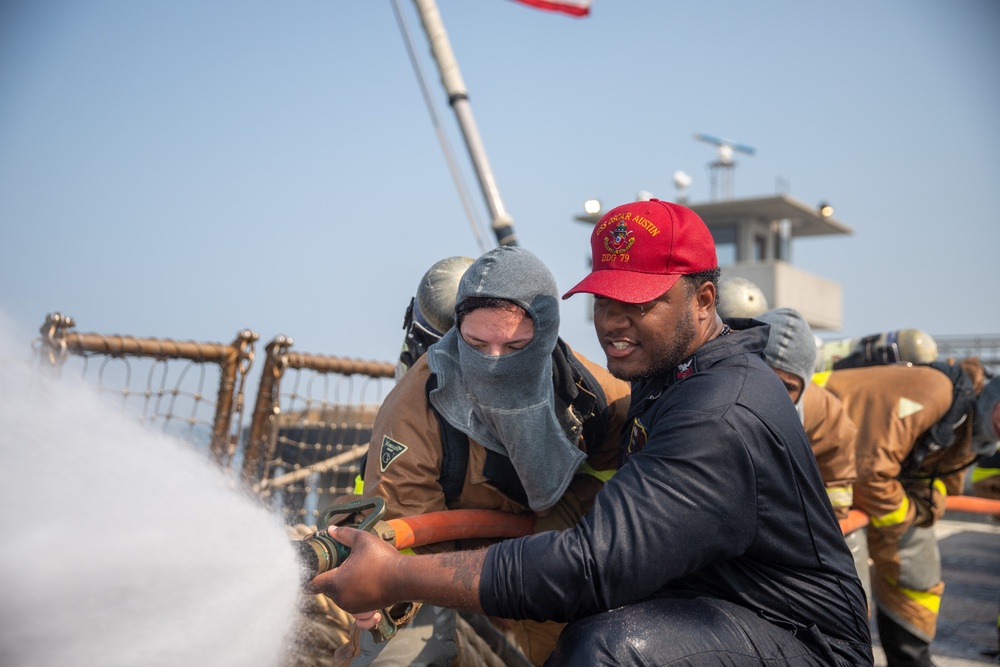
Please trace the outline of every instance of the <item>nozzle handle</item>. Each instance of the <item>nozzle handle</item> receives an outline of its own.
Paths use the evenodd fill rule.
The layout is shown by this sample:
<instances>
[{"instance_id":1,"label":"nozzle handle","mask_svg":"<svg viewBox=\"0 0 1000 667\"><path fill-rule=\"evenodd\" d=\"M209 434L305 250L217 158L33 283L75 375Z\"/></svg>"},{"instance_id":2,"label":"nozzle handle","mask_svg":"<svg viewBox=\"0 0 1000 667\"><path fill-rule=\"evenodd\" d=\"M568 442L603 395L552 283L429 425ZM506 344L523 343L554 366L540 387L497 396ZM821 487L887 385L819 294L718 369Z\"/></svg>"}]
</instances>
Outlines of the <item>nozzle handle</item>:
<instances>
[{"instance_id":1,"label":"nozzle handle","mask_svg":"<svg viewBox=\"0 0 1000 667\"><path fill-rule=\"evenodd\" d=\"M374 509L356 528L371 532L375 524L385 515L385 502L381 497L360 498L331 506L322 513L320 525L322 530L330 525L332 517L342 514L347 515L353 514L365 509Z\"/></svg>"}]
</instances>

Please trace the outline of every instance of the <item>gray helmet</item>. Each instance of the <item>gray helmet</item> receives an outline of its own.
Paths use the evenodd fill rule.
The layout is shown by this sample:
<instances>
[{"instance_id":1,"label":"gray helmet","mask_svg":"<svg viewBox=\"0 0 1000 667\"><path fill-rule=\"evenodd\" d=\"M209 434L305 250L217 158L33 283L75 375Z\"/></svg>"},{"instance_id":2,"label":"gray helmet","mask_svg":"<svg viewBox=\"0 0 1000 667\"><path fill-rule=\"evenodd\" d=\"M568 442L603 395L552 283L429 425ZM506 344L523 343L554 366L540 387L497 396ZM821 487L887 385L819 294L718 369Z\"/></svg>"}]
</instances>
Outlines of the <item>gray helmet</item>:
<instances>
[{"instance_id":1,"label":"gray helmet","mask_svg":"<svg viewBox=\"0 0 1000 667\"><path fill-rule=\"evenodd\" d=\"M454 324L456 300L459 283L466 270L473 262L472 258L461 256L452 256L436 262L423 276L405 314L403 327L406 333L396 370L397 380L434 343Z\"/></svg>"},{"instance_id":2,"label":"gray helmet","mask_svg":"<svg viewBox=\"0 0 1000 667\"><path fill-rule=\"evenodd\" d=\"M768 310L768 303L761 289L754 283L744 278L738 277L720 279L718 290L718 313L723 319L732 318L752 318Z\"/></svg>"},{"instance_id":3,"label":"gray helmet","mask_svg":"<svg viewBox=\"0 0 1000 667\"><path fill-rule=\"evenodd\" d=\"M456 295L459 283L467 268L475 260L462 256L454 256L438 261L424 274L416 290L414 309L414 319L440 335L446 332L454 323Z\"/></svg>"}]
</instances>

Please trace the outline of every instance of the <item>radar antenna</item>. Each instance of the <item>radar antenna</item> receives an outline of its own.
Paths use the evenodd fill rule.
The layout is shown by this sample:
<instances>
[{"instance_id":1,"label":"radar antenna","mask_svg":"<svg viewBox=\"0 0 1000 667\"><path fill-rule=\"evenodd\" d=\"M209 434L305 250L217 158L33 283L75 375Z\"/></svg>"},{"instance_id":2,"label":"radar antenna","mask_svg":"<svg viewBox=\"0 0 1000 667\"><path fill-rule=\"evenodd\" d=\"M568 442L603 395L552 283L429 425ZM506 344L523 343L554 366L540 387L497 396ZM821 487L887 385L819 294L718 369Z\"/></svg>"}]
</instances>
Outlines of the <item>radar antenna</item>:
<instances>
[{"instance_id":1,"label":"radar antenna","mask_svg":"<svg viewBox=\"0 0 1000 667\"><path fill-rule=\"evenodd\" d=\"M711 199L716 200L733 198L733 172L736 163L732 160L734 151L750 155L754 155L756 151L753 147L729 140L705 134L698 133L693 136L697 140L712 144L717 147L717 159L709 164Z\"/></svg>"}]
</instances>

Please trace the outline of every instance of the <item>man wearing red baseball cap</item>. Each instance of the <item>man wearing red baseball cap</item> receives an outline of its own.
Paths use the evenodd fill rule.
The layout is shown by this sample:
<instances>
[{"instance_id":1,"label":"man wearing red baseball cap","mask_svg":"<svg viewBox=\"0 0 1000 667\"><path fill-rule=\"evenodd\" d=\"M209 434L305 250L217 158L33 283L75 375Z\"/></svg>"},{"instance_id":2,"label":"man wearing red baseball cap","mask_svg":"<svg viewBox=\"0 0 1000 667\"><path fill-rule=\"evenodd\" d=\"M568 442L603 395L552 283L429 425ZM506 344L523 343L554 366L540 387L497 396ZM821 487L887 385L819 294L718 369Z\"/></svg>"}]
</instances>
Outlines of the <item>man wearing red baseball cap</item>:
<instances>
[{"instance_id":1,"label":"man wearing red baseball cap","mask_svg":"<svg viewBox=\"0 0 1000 667\"><path fill-rule=\"evenodd\" d=\"M594 323L612 374L632 382L631 410L620 441L620 468L597 495L593 509L573 528L506 541L481 551L404 558L373 537L351 529L331 528L330 535L353 549L345 564L314 579L312 584L348 611L363 612L412 599L502 617L569 621L547 665L733 664L872 665L873 661L865 597L799 419L782 383L763 359L769 326L753 320L721 321L716 312L717 261L712 236L693 210L653 199L614 208L599 221L592 234L593 272L565 295L586 291L595 295Z\"/></svg>"},{"instance_id":2,"label":"man wearing red baseball cap","mask_svg":"<svg viewBox=\"0 0 1000 667\"><path fill-rule=\"evenodd\" d=\"M656 376L676 366L702 344L729 331L715 312L715 296L719 273L714 241L708 229L694 212L682 206L654 199L620 206L611 210L599 220L591 236L593 271L564 295L564 299L581 292L595 294L594 319L598 337L607 356L609 371L626 381ZM712 283L711 303L695 312L686 307L694 287ZM636 315L634 327L621 327L607 318Z\"/></svg>"}]
</instances>

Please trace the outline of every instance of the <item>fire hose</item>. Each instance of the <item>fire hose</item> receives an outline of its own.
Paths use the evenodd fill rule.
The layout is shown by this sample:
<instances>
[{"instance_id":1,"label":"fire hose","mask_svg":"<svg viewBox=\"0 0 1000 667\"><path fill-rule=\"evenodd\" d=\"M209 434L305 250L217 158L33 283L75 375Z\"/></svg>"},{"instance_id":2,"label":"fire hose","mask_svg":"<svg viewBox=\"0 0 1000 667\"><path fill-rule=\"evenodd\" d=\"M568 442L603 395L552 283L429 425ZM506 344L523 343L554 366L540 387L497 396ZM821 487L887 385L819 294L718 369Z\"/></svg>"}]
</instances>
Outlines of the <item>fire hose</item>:
<instances>
[{"instance_id":1,"label":"fire hose","mask_svg":"<svg viewBox=\"0 0 1000 667\"><path fill-rule=\"evenodd\" d=\"M958 495L946 497L945 506L947 511L1000 516L1000 499L981 498L972 496ZM838 520L844 535L864 527L868 524L869 518L867 514L859 510L851 509L847 518Z\"/></svg>"},{"instance_id":2,"label":"fire hose","mask_svg":"<svg viewBox=\"0 0 1000 667\"><path fill-rule=\"evenodd\" d=\"M382 498L358 499L332 506L322 513L319 526L329 526L338 515L350 517L363 510L373 510L366 518L353 527L371 532L399 550L452 540L480 538L506 538L527 535L534 531L536 516L529 514L513 514L492 510L449 510L384 521L385 505ZM340 565L350 554L349 548L331 538L324 528L294 543L298 549L306 578L310 579ZM385 641L396 633L396 625L389 621L390 614L388 609L381 611L381 620L371 632L377 642Z\"/></svg>"},{"instance_id":3,"label":"fire hose","mask_svg":"<svg viewBox=\"0 0 1000 667\"><path fill-rule=\"evenodd\" d=\"M952 511L979 514L995 515L1000 516L1000 499L994 499L960 495L948 496L946 499L946 509Z\"/></svg>"},{"instance_id":4,"label":"fire hose","mask_svg":"<svg viewBox=\"0 0 1000 667\"><path fill-rule=\"evenodd\" d=\"M453 540L484 538L508 538L532 534L537 519L531 514L513 514L492 510L448 510L383 521L385 506L382 498L364 498L332 506L323 512L320 524L326 527L337 515L351 515L366 509L373 510L366 519L354 527L371 532L400 550ZM339 566L350 553L348 548L329 537L325 530L319 530L296 543L308 575L312 577ZM958 495L946 497L946 509L952 511L994 515L1000 515L1000 500ZM847 518L839 522L844 535L867 526L869 519L868 514L852 508Z\"/></svg>"},{"instance_id":5,"label":"fire hose","mask_svg":"<svg viewBox=\"0 0 1000 667\"><path fill-rule=\"evenodd\" d=\"M523 536L533 533L537 517L530 514L513 514L492 510L448 510L383 521L385 510L384 500L376 497L358 499L332 506L322 513L320 525L329 526L337 516L352 516L364 510L373 510L366 518L352 527L371 532L400 550L453 540L484 538L507 538ZM349 548L331 538L324 528L294 543L297 547L307 580L339 566L350 554ZM1000 515L1000 500L963 496L948 496L945 507L951 511ZM852 509L847 517L838 521L845 536L868 525L869 517L864 511ZM384 641L395 634L395 626L388 622L388 610L382 610L382 620L373 633L377 641Z\"/></svg>"},{"instance_id":6,"label":"fire hose","mask_svg":"<svg viewBox=\"0 0 1000 667\"><path fill-rule=\"evenodd\" d=\"M371 532L399 550L452 540L482 538L507 538L528 535L534 531L536 516L529 514L513 514L492 510L446 510L384 521L385 505L382 498L363 498L332 506L321 514L320 526L329 526L338 515L350 516L367 509L373 510L361 523L351 527ZM351 552L348 548L329 537L326 531L321 529L296 543L310 578L339 566Z\"/></svg>"}]
</instances>

